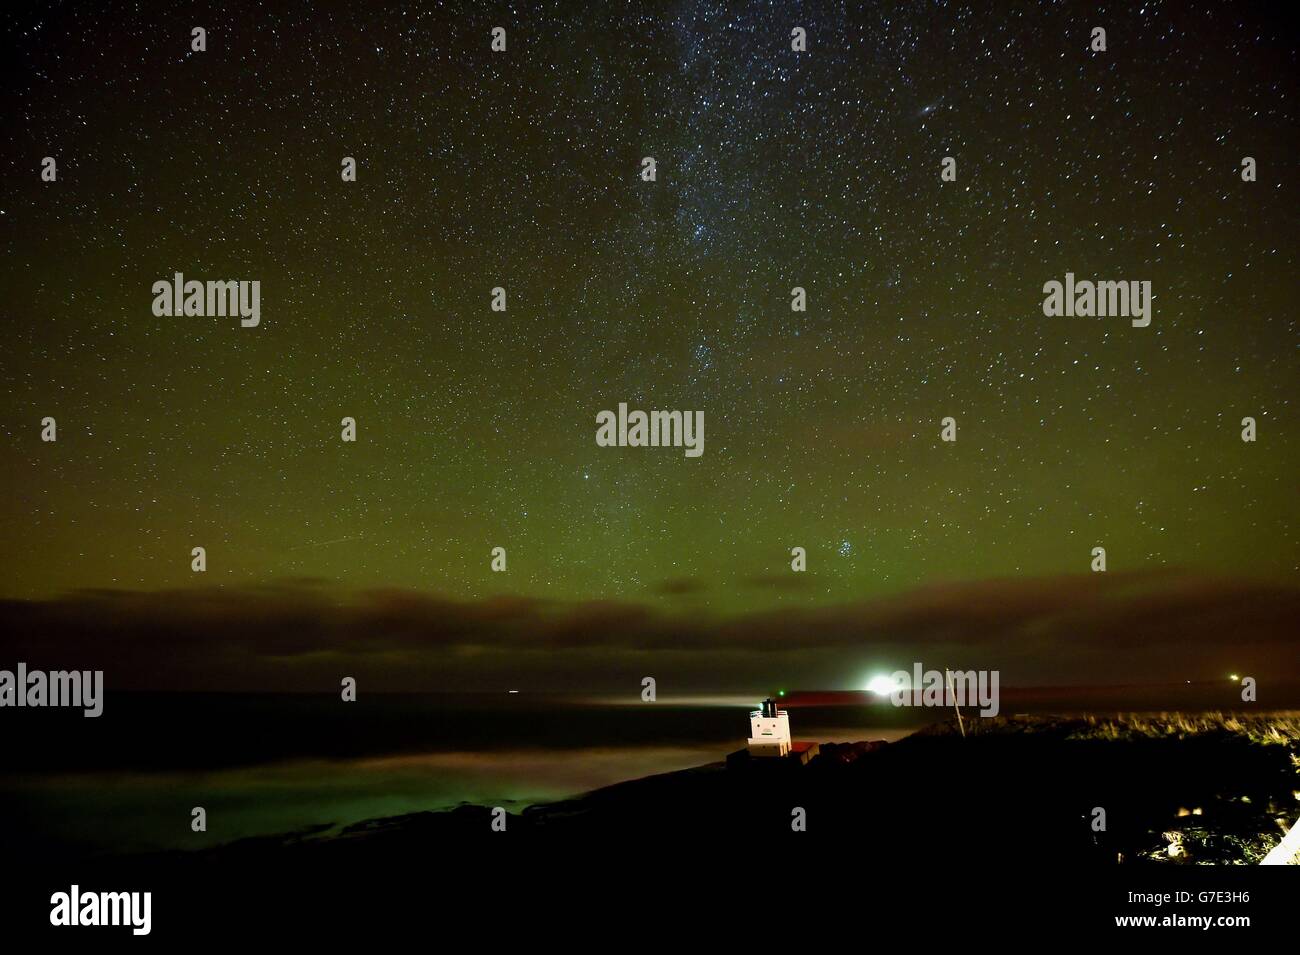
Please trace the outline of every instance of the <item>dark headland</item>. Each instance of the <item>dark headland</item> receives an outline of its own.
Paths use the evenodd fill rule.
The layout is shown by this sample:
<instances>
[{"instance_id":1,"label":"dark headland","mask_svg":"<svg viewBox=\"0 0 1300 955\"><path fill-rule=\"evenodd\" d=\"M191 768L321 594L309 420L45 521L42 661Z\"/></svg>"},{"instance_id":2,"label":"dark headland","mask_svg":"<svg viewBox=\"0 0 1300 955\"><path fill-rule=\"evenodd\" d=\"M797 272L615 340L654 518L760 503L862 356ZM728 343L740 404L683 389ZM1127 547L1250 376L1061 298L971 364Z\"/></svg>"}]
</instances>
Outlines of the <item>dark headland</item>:
<instances>
[{"instance_id":1,"label":"dark headland","mask_svg":"<svg viewBox=\"0 0 1300 955\"><path fill-rule=\"evenodd\" d=\"M546 840L569 846L633 842L717 844L797 839L837 842L874 858L909 857L931 852L997 859L1012 865L1117 865L1256 864L1275 846L1300 811L1300 717L1288 713L1265 716L1156 714L1125 717L1004 717L966 722L964 737L955 720L932 726L896 742L827 743L811 761L739 758L609 786L569 800L534 806L505 816L505 832L493 831L493 807L471 806L371 820L343 828L250 839L203 851L151 857L154 862L189 860L210 867L243 869L270 860L308 866L347 863L374 865L450 855L459 844L483 846L511 839ZM807 829L794 830L800 809Z\"/></svg>"}]
</instances>

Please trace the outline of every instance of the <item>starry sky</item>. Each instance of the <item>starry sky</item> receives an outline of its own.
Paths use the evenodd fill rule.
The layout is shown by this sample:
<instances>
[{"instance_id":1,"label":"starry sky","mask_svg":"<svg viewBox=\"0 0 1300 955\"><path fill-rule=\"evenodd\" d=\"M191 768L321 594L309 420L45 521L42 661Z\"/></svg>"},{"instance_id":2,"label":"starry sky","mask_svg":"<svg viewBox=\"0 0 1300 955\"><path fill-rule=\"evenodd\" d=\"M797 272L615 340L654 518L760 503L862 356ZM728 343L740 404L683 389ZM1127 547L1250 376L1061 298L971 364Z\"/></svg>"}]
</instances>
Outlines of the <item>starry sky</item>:
<instances>
[{"instance_id":1,"label":"starry sky","mask_svg":"<svg viewBox=\"0 0 1300 955\"><path fill-rule=\"evenodd\" d=\"M198 4L163 12L135 2L5 11L5 188L0 206L5 343L0 358L0 596L21 604L90 591L135 595L217 586L235 594L266 587L416 595L461 607L605 606L710 624L717 640L731 620L903 604L925 617L926 594L998 595L1007 586L1092 599L1091 548L1102 545L1118 582L1178 581L1174 592L1264 593L1293 608L1300 551L1296 518L1296 54L1283 5L1037 3L989 14L984 4L694 3ZM704 410L705 452L595 446L595 414L622 401L634 408ZM151 284L179 270L188 278L261 280L261 320L153 316ZM1154 319L1043 317L1043 285L1065 276L1152 282ZM191 547L207 548L207 575L191 573ZM791 547L807 548L808 573L790 571ZM790 51L791 27L807 29L808 52ZM1089 50L1091 27L1107 29L1108 51ZM57 183L40 181L42 157L58 160ZM357 443L339 440L343 416L357 419ZM58 442L39 440L44 416L57 418ZM957 419L957 442L938 440L943 417ZM190 51L191 27L207 29L207 51ZM1257 418L1257 442L1240 440L1242 417ZM1242 156L1257 159L1258 181L1241 181ZM341 181L342 157L357 158L357 182ZM791 312L792 287L807 289L807 312ZM940 182L942 157L956 158L957 181ZM495 546L507 548L507 573L490 571ZM507 52L488 48L496 25L507 28ZM657 159L657 182L640 179L642 157ZM507 311L489 309L494 286L507 288Z\"/></svg>"}]
</instances>

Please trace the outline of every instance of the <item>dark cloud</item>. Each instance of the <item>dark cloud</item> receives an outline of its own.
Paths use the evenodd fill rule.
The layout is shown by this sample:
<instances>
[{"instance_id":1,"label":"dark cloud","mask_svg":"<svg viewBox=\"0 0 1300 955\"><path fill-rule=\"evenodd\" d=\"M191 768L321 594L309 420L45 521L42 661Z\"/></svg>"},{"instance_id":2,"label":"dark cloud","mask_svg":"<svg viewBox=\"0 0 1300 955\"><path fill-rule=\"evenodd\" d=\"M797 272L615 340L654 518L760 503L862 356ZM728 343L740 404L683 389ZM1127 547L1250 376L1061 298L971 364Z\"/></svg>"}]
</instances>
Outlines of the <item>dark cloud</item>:
<instances>
[{"instance_id":1,"label":"dark cloud","mask_svg":"<svg viewBox=\"0 0 1300 955\"><path fill-rule=\"evenodd\" d=\"M1300 619L1300 587L1169 571L954 582L925 586L886 599L818 608L783 609L721 617L675 612L627 601L556 602L516 596L467 601L402 590L341 591L315 583L279 583L245 588L160 591L83 591L48 600L11 600L0 603L0 667L22 660L35 667L105 668L114 686L161 689L305 689L335 686L337 674L365 673L372 689L471 689L514 680L557 691L597 690L638 673L670 673L683 684L726 690L770 674L786 684L816 686L855 680L864 661L898 664L934 659L999 668L1024 682L1063 683L1208 678L1228 669L1254 670L1267 679L1298 679L1295 620Z\"/></svg>"},{"instance_id":2,"label":"dark cloud","mask_svg":"<svg viewBox=\"0 0 1300 955\"><path fill-rule=\"evenodd\" d=\"M708 589L708 585L698 577L678 577L664 580L654 588L653 592L660 595L669 596L689 596L704 592Z\"/></svg>"}]
</instances>

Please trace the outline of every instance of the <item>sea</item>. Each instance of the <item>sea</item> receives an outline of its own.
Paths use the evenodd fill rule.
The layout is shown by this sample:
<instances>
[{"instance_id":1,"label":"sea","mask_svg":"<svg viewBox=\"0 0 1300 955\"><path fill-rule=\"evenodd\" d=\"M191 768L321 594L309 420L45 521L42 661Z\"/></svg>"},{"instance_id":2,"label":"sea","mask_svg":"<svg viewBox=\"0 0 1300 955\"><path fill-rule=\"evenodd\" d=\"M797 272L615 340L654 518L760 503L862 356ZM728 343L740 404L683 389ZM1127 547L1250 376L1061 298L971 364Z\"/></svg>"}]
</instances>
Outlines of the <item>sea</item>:
<instances>
[{"instance_id":1,"label":"sea","mask_svg":"<svg viewBox=\"0 0 1300 955\"><path fill-rule=\"evenodd\" d=\"M517 812L532 804L563 799L622 781L714 763L744 746L755 698L729 696L699 696L649 702L532 694L364 694L345 704L338 695L109 693L101 717L86 719L79 710L19 709L6 711L3 773L0 777L0 840L13 849L90 856L205 847L256 837L330 833L364 820L478 804ZM790 709L793 737L822 742L901 738L940 715L895 707L877 706ZM206 830L194 831L195 808L204 809Z\"/></svg>"}]
</instances>

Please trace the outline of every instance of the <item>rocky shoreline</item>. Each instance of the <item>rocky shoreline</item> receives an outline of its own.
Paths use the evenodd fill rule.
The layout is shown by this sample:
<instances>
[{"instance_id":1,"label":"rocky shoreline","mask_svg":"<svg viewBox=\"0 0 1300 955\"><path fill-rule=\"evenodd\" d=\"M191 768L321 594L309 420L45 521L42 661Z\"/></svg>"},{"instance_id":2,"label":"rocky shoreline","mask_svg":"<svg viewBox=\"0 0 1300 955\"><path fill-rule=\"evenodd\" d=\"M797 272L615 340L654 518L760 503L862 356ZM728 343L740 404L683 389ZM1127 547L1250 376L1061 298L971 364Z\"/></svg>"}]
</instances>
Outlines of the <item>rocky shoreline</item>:
<instances>
[{"instance_id":1,"label":"rocky shoreline","mask_svg":"<svg viewBox=\"0 0 1300 955\"><path fill-rule=\"evenodd\" d=\"M1004 717L966 722L964 736L955 722L932 726L896 742L826 743L806 765L790 760L738 759L621 783L570 799L526 808L519 813L472 805L361 822L338 830L326 827L276 837L251 839L196 853L167 853L238 865L269 857L380 859L513 836L603 845L652 838L657 841L850 840L877 855L938 853L1052 864L1256 864L1277 843L1300 810L1300 719L1288 714L1261 716L1163 714L1157 717Z\"/></svg>"}]
</instances>

